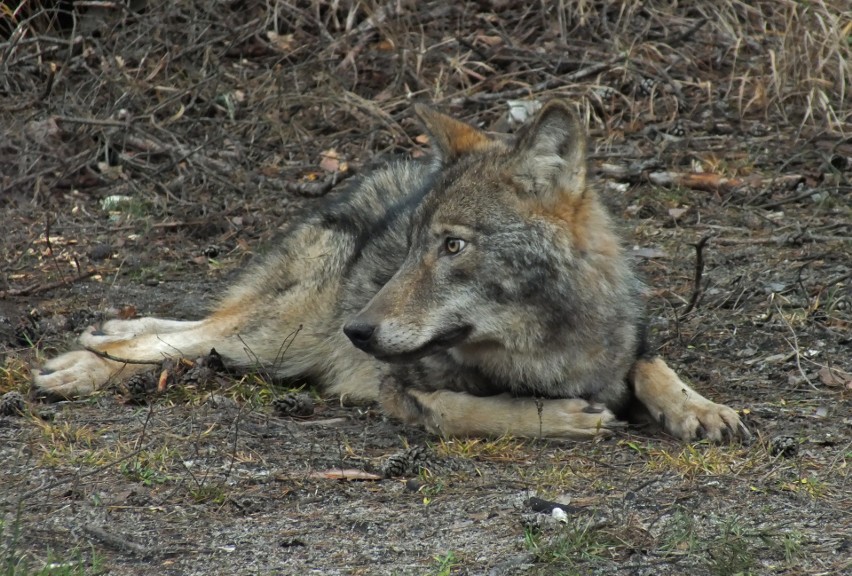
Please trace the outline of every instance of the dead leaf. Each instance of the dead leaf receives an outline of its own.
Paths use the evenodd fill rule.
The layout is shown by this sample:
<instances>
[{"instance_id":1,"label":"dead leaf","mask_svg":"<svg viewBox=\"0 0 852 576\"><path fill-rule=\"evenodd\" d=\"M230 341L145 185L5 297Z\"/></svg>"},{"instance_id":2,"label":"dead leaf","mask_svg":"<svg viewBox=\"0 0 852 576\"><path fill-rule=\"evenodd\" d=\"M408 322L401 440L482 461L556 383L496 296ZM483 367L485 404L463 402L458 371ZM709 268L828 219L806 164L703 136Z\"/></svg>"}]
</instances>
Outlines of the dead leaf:
<instances>
[{"instance_id":1,"label":"dead leaf","mask_svg":"<svg viewBox=\"0 0 852 576\"><path fill-rule=\"evenodd\" d=\"M280 175L280 167L275 165L267 164L259 168L259 172L263 175L269 177L276 177Z\"/></svg>"},{"instance_id":2,"label":"dead leaf","mask_svg":"<svg viewBox=\"0 0 852 576\"><path fill-rule=\"evenodd\" d=\"M340 168L340 164L339 155L335 149L331 149L321 152L322 158L319 164L320 168L327 172L337 172Z\"/></svg>"},{"instance_id":3,"label":"dead leaf","mask_svg":"<svg viewBox=\"0 0 852 576\"><path fill-rule=\"evenodd\" d=\"M118 312L117 317L124 320L128 319L135 318L137 314L137 310L135 306L131 305L126 305L119 309Z\"/></svg>"},{"instance_id":4,"label":"dead leaf","mask_svg":"<svg viewBox=\"0 0 852 576\"><path fill-rule=\"evenodd\" d=\"M484 44L489 47L495 47L503 44L503 39L501 36L495 35L478 34L475 38L475 41Z\"/></svg>"},{"instance_id":5,"label":"dead leaf","mask_svg":"<svg viewBox=\"0 0 852 576\"><path fill-rule=\"evenodd\" d=\"M826 386L833 387L839 387L844 386L848 387L852 386L852 375L844 372L836 368L832 368L825 366L818 371L819 380Z\"/></svg>"},{"instance_id":6,"label":"dead leaf","mask_svg":"<svg viewBox=\"0 0 852 576\"><path fill-rule=\"evenodd\" d=\"M631 255L638 257L650 259L657 258L667 258L668 254L664 251L657 248L649 247L644 248L635 248L631 251Z\"/></svg>"},{"instance_id":7,"label":"dead leaf","mask_svg":"<svg viewBox=\"0 0 852 576\"><path fill-rule=\"evenodd\" d=\"M289 52L292 50L294 42L294 34L287 34L281 35L273 31L267 31L266 35L269 41L278 49L284 52Z\"/></svg>"},{"instance_id":8,"label":"dead leaf","mask_svg":"<svg viewBox=\"0 0 852 576\"><path fill-rule=\"evenodd\" d=\"M682 216L688 212L689 208L685 207L686 208L670 208L667 213L675 220L679 220Z\"/></svg>"},{"instance_id":9,"label":"dead leaf","mask_svg":"<svg viewBox=\"0 0 852 576\"><path fill-rule=\"evenodd\" d=\"M62 131L56 121L55 117L50 117L44 120L27 122L25 129L26 135L32 140L42 145L46 145L57 140L62 135Z\"/></svg>"},{"instance_id":10,"label":"dead leaf","mask_svg":"<svg viewBox=\"0 0 852 576\"><path fill-rule=\"evenodd\" d=\"M110 165L106 162L97 162L97 167L102 177L108 180L118 180L123 178L123 170L121 165Z\"/></svg>"},{"instance_id":11,"label":"dead leaf","mask_svg":"<svg viewBox=\"0 0 852 576\"><path fill-rule=\"evenodd\" d=\"M393 42L389 39L385 39L378 42L374 47L379 51L389 52L394 50L395 46Z\"/></svg>"},{"instance_id":12,"label":"dead leaf","mask_svg":"<svg viewBox=\"0 0 852 576\"><path fill-rule=\"evenodd\" d=\"M157 392L161 393L165 391L168 385L168 381L170 374L169 370L163 370L159 376L157 388Z\"/></svg>"},{"instance_id":13,"label":"dead leaf","mask_svg":"<svg viewBox=\"0 0 852 576\"><path fill-rule=\"evenodd\" d=\"M317 479L350 480L367 480L374 481L381 480L384 478L381 476L356 469L332 469L328 470L312 472L308 478Z\"/></svg>"}]
</instances>

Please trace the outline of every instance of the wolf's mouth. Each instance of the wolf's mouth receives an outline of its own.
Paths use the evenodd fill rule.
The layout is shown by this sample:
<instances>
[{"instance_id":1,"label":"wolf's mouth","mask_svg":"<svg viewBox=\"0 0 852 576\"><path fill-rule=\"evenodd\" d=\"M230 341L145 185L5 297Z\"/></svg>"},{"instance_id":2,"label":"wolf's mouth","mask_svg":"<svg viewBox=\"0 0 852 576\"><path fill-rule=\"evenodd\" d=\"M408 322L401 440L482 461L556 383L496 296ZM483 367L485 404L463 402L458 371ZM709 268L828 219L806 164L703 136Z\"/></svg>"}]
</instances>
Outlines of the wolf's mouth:
<instances>
[{"instance_id":1,"label":"wolf's mouth","mask_svg":"<svg viewBox=\"0 0 852 576\"><path fill-rule=\"evenodd\" d=\"M450 348L461 343L469 336L473 329L472 325L462 325L449 328L415 349L398 353L387 352L376 347L374 342L360 344L355 342L356 346L380 360L391 363L407 363Z\"/></svg>"}]
</instances>

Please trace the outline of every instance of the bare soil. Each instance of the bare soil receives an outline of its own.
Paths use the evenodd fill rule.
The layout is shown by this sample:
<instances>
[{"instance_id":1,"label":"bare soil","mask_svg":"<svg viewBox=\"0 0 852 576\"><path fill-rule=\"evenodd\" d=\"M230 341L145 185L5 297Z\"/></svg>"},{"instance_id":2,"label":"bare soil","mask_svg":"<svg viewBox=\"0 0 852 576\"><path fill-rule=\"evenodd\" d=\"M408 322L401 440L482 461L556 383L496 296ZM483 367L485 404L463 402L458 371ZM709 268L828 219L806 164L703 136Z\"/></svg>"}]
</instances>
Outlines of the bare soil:
<instances>
[{"instance_id":1,"label":"bare soil","mask_svg":"<svg viewBox=\"0 0 852 576\"><path fill-rule=\"evenodd\" d=\"M163 2L145 0L130 3L4 2L0 25L0 201L6 222L0 249L0 394L16 390L26 397L20 414L7 394L0 422L0 568L4 574L746 574L839 574L852 572L852 144L849 100L850 13L844 2L725 2L677 6L587 3L435 2ZM593 444L498 440L443 440L384 418L374 406L351 407L315 396L311 416L286 416L281 408L292 390L310 383L270 383L260 374L192 373L189 363L158 368L148 382L119 385L90 399L47 404L30 397L29 367L73 345L74 334L104 317L139 314L196 319L294 214L322 203L331 186L389 154L423 154L426 142L409 109L418 100L486 128L510 131L509 101L541 101L556 95L574 99L587 117L594 144L591 168L618 218L649 286L650 322L661 353L705 395L740 409L756 440L749 445L687 445L653 430L631 428ZM531 509L531 496L562 503L565 523ZM163 392L151 391L165 369Z\"/></svg>"}]
</instances>

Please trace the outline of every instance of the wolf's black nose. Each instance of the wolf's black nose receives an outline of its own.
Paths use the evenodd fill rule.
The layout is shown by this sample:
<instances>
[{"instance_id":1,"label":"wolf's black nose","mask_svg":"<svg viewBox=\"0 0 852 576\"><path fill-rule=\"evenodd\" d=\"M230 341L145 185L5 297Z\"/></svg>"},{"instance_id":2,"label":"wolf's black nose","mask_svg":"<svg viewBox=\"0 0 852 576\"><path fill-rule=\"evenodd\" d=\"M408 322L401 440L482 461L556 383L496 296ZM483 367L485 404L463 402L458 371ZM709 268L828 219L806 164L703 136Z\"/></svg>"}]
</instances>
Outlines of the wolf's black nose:
<instances>
[{"instance_id":1,"label":"wolf's black nose","mask_svg":"<svg viewBox=\"0 0 852 576\"><path fill-rule=\"evenodd\" d=\"M360 322L353 322L345 324L343 330L346 335L352 342L355 346L363 350L367 349L376 329L376 326L371 324Z\"/></svg>"}]
</instances>

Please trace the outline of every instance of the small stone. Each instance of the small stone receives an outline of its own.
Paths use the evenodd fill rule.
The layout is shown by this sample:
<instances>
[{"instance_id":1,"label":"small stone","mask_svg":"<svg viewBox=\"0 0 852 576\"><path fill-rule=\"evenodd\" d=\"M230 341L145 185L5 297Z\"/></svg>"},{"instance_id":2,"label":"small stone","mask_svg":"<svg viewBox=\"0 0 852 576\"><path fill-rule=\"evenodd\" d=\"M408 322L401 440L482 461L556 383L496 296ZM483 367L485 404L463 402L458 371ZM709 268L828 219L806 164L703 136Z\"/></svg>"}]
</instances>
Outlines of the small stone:
<instances>
[{"instance_id":1,"label":"small stone","mask_svg":"<svg viewBox=\"0 0 852 576\"><path fill-rule=\"evenodd\" d=\"M111 257L113 251L113 247L108 244L98 244L89 249L89 258L94 261L98 261L105 260Z\"/></svg>"},{"instance_id":2,"label":"small stone","mask_svg":"<svg viewBox=\"0 0 852 576\"><path fill-rule=\"evenodd\" d=\"M416 477L415 478L411 478L406 481L405 486L406 490L413 492L418 492L425 484Z\"/></svg>"},{"instance_id":3,"label":"small stone","mask_svg":"<svg viewBox=\"0 0 852 576\"><path fill-rule=\"evenodd\" d=\"M210 245L201 252L206 257L212 259L218 257L222 250L218 246Z\"/></svg>"}]
</instances>

